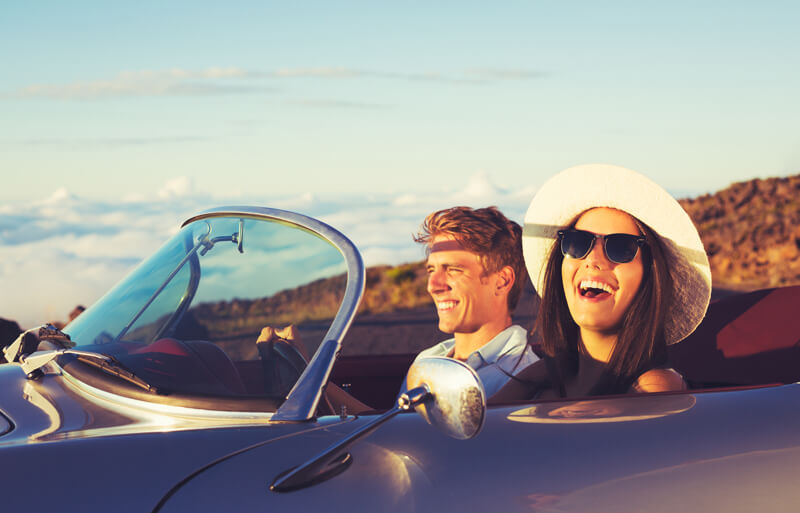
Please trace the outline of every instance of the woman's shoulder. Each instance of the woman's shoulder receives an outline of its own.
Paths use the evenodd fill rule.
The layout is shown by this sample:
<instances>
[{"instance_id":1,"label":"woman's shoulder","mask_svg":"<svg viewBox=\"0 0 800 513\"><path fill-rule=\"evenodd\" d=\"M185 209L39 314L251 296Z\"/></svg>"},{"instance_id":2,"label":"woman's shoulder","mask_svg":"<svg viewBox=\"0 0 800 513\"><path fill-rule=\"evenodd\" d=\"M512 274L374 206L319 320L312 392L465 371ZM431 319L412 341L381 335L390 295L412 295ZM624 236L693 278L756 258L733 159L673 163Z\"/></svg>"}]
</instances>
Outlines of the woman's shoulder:
<instances>
[{"instance_id":1,"label":"woman's shoulder","mask_svg":"<svg viewBox=\"0 0 800 513\"><path fill-rule=\"evenodd\" d=\"M676 371L670 368L655 368L647 371L640 375L631 387L632 391L641 393L654 392L679 391L684 390L688 387L682 376Z\"/></svg>"},{"instance_id":2,"label":"woman's shoulder","mask_svg":"<svg viewBox=\"0 0 800 513\"><path fill-rule=\"evenodd\" d=\"M493 403L500 403L508 401L525 400L533 398L545 383L549 383L549 376L545 362L543 359L536 361L510 377L509 381L497 392L488 399Z\"/></svg>"}]
</instances>

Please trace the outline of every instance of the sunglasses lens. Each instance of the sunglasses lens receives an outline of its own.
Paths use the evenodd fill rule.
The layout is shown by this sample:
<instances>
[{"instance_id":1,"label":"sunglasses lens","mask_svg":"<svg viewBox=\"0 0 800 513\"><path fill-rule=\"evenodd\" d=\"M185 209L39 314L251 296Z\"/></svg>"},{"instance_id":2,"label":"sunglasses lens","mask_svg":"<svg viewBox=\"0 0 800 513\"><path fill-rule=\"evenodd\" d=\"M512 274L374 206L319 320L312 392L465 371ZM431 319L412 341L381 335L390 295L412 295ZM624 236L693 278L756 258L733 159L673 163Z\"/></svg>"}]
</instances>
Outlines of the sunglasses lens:
<instances>
[{"instance_id":1,"label":"sunglasses lens","mask_svg":"<svg viewBox=\"0 0 800 513\"><path fill-rule=\"evenodd\" d=\"M630 262L634 259L643 240L641 236L626 234L611 234L603 236L596 236L590 232L572 229L559 232L562 255L577 259L583 259L590 252L597 237L602 239L606 257L612 262L621 264Z\"/></svg>"},{"instance_id":2,"label":"sunglasses lens","mask_svg":"<svg viewBox=\"0 0 800 513\"><path fill-rule=\"evenodd\" d=\"M594 239L593 234L587 232L575 230L569 230L564 232L561 241L561 250L563 255L578 259L584 258L590 252Z\"/></svg>"},{"instance_id":3,"label":"sunglasses lens","mask_svg":"<svg viewBox=\"0 0 800 513\"><path fill-rule=\"evenodd\" d=\"M605 237L605 249L608 259L617 263L627 263L633 260L637 253L639 245L638 243L639 237L627 234L613 234Z\"/></svg>"}]
</instances>

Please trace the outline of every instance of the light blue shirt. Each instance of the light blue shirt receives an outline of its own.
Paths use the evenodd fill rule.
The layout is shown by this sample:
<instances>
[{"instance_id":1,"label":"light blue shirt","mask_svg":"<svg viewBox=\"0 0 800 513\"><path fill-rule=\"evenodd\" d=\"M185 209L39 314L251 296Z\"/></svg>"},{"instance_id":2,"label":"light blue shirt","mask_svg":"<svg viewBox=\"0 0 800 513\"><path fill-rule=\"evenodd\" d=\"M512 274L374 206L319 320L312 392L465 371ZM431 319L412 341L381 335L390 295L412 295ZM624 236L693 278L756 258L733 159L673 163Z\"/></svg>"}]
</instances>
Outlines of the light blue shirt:
<instances>
[{"instance_id":1,"label":"light blue shirt","mask_svg":"<svg viewBox=\"0 0 800 513\"><path fill-rule=\"evenodd\" d=\"M471 353L464 362L476 371L483 384L487 399L493 395L516 374L539 359L527 344L527 331L519 325L512 325L501 332L477 350ZM417 356L415 360L423 357L434 356L442 356L451 357L454 353L455 339L451 338L422 351Z\"/></svg>"}]
</instances>

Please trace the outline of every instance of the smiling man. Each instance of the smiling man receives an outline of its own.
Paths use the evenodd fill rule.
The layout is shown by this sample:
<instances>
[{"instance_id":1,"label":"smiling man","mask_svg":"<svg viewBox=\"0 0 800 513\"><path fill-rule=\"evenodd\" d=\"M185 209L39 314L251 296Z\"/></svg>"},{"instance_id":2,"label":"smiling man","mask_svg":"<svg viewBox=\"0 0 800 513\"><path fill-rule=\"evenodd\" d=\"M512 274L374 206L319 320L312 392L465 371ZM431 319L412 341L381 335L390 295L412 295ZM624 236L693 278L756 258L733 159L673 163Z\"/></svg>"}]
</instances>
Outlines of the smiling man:
<instances>
[{"instance_id":1,"label":"smiling man","mask_svg":"<svg viewBox=\"0 0 800 513\"><path fill-rule=\"evenodd\" d=\"M416 358L431 356L445 356L463 361L476 370L483 383L488 399L518 371L533 363L537 358L528 345L526 329L512 324L511 315L518 302L526 276L521 243L521 226L507 219L496 207L476 209L465 207L454 207L428 215L414 241L427 245L428 291L434 301L439 319L439 329L454 337L421 352Z\"/></svg>"}]
</instances>

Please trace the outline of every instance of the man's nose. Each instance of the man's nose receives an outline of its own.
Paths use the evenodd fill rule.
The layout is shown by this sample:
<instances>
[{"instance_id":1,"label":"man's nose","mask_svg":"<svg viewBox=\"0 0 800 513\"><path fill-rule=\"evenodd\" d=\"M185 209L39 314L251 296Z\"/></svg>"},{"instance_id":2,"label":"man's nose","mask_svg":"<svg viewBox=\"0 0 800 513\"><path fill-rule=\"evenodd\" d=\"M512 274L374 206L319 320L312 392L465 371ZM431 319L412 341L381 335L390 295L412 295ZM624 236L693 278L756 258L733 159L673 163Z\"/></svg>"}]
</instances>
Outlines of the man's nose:
<instances>
[{"instance_id":1,"label":"man's nose","mask_svg":"<svg viewBox=\"0 0 800 513\"><path fill-rule=\"evenodd\" d=\"M427 287L429 294L443 291L447 289L446 277L444 272L441 270L436 270L429 273Z\"/></svg>"}]
</instances>

